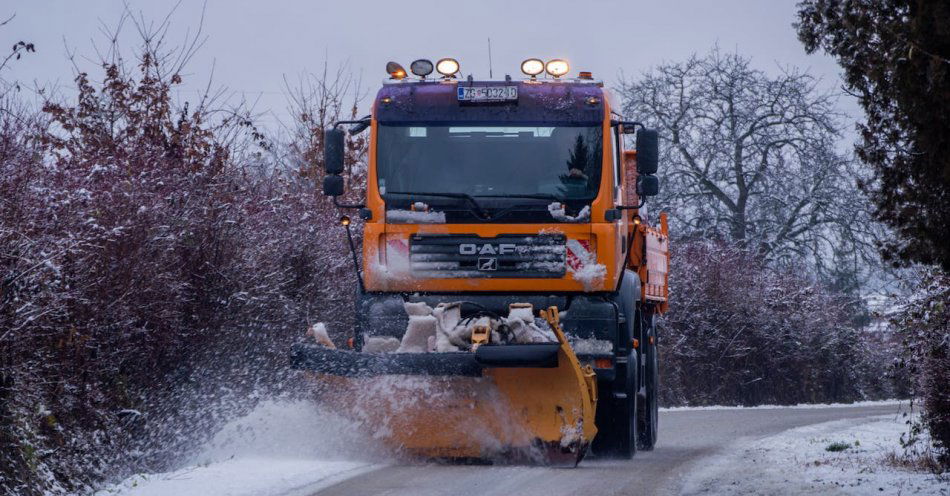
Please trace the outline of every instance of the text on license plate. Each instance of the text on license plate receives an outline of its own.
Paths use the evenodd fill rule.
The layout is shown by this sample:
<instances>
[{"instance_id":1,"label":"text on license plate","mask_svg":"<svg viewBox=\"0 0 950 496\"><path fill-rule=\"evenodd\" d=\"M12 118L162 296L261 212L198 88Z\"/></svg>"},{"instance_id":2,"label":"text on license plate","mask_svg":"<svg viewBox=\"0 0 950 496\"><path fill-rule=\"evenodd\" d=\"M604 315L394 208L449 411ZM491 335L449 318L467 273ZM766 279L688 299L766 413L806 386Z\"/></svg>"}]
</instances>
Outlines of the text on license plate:
<instances>
[{"instance_id":1,"label":"text on license plate","mask_svg":"<svg viewBox=\"0 0 950 496\"><path fill-rule=\"evenodd\" d=\"M518 99L518 90L517 86L490 86L486 87L458 87L458 101L505 101Z\"/></svg>"}]
</instances>

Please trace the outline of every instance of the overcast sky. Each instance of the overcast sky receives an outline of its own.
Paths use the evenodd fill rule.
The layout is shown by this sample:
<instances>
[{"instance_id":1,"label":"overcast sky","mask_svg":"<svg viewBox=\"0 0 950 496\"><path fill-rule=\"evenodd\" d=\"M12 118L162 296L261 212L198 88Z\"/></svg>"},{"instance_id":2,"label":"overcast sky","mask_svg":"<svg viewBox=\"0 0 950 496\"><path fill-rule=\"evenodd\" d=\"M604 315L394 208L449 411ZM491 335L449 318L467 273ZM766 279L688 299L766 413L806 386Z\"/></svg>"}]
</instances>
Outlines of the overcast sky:
<instances>
[{"instance_id":1,"label":"overcast sky","mask_svg":"<svg viewBox=\"0 0 950 496\"><path fill-rule=\"evenodd\" d=\"M839 88L839 69L833 60L823 55L806 55L791 25L795 18L795 0L742 1L480 0L340 0L336 1L276 0L183 0L171 16L173 40L182 39L187 31L197 29L204 8L203 32L208 39L189 66L188 88L181 97L205 85L214 64L214 82L254 101L259 112L274 111L268 120L285 112L284 79L321 69L326 59L332 67L345 62L372 92L385 76L384 64L391 59L407 66L415 58L457 57L464 73L487 79L489 68L487 39L491 37L494 77L501 78L506 72L518 77L520 61L529 57L569 59L573 72L590 69L596 77L614 84L621 73L634 76L661 62L683 60L693 53L707 51L716 44L752 57L756 66L771 73L788 64L804 68L823 78L827 88ZM135 13L158 22L179 2L163 0L3 0L0 4L0 16L16 15L14 21L0 29L0 47L22 39L36 43L37 52L15 62L5 78L28 82L56 82L67 87L74 73L66 52L94 58L93 42L104 46L101 25L114 25L127 5ZM841 109L853 116L859 115L853 99L843 99Z\"/></svg>"}]
</instances>

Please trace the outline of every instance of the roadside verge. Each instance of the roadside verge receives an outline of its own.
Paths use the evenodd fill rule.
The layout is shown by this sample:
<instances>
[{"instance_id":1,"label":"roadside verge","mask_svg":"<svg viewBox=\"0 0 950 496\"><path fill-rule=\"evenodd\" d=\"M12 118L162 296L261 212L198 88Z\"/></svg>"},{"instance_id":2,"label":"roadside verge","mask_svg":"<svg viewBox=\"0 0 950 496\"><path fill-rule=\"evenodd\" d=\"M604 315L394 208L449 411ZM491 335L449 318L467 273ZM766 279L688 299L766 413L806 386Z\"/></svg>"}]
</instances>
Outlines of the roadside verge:
<instances>
[{"instance_id":1,"label":"roadside verge","mask_svg":"<svg viewBox=\"0 0 950 496\"><path fill-rule=\"evenodd\" d=\"M683 482L681 494L690 495L711 494L731 496L761 494L831 494L864 495L869 494L950 495L950 480L947 473L942 478L929 473L915 472L893 466L886 462L887 456L902 452L898 439L906 430L905 418L896 414L834 421L797 428L760 439L739 441L718 455L705 459L703 464L690 471Z\"/></svg>"}]
</instances>

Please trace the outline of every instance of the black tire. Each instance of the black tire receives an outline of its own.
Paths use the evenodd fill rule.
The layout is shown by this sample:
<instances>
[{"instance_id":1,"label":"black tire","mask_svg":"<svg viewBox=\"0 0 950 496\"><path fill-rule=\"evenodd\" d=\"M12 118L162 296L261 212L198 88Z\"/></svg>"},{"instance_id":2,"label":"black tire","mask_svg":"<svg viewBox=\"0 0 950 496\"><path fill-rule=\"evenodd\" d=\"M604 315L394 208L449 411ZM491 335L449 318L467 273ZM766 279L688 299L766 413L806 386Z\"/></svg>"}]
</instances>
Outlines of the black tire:
<instances>
[{"instance_id":1,"label":"black tire","mask_svg":"<svg viewBox=\"0 0 950 496\"><path fill-rule=\"evenodd\" d=\"M597 417L595 422L598 428L598 433L594 440L593 447L593 452L599 456L627 459L634 457L637 447L637 427L636 362L635 355L632 355L629 364L625 398L613 398L611 383L605 383L599 384L599 390L602 395L598 404Z\"/></svg>"},{"instance_id":2,"label":"black tire","mask_svg":"<svg viewBox=\"0 0 950 496\"><path fill-rule=\"evenodd\" d=\"M646 365L645 376L645 384L646 396L645 401L640 401L641 405L638 411L638 449L646 451L652 450L656 444L658 432L658 359L655 345L648 347L645 354Z\"/></svg>"},{"instance_id":3,"label":"black tire","mask_svg":"<svg viewBox=\"0 0 950 496\"><path fill-rule=\"evenodd\" d=\"M638 426L637 415L638 408L637 379L638 366L632 356L628 365L630 372L628 376L626 392L626 399L622 401L623 407L623 412L621 416L622 421L618 423L619 428L617 433L618 447L617 453L618 457L625 459L630 459L635 455L638 443L638 437L637 430Z\"/></svg>"},{"instance_id":4,"label":"black tire","mask_svg":"<svg viewBox=\"0 0 950 496\"><path fill-rule=\"evenodd\" d=\"M659 387L658 356L656 343L655 328L653 324L653 316L650 314L644 317L643 326L644 331L643 356L645 364L644 378L645 400L640 402L638 412L638 438L637 445L638 449L646 451L652 450L656 444L658 433L658 393Z\"/></svg>"},{"instance_id":5,"label":"black tire","mask_svg":"<svg viewBox=\"0 0 950 496\"><path fill-rule=\"evenodd\" d=\"M614 408L614 402L611 397L610 393L612 384L608 382L598 382L599 397L598 401L595 421L598 431L592 443L592 452L598 456L610 456L616 451L612 426L612 422L615 417Z\"/></svg>"}]
</instances>

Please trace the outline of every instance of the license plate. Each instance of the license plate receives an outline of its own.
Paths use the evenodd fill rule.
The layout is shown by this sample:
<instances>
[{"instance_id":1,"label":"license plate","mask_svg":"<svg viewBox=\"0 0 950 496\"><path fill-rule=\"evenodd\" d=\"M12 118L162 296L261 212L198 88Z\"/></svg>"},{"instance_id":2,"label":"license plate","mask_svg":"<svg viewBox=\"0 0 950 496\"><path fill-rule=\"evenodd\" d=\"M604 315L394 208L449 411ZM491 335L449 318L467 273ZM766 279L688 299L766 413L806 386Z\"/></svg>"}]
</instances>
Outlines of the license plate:
<instances>
[{"instance_id":1,"label":"license plate","mask_svg":"<svg viewBox=\"0 0 950 496\"><path fill-rule=\"evenodd\" d=\"M517 86L499 86L477 87L460 87L458 89L458 100L470 102L486 102L509 101L518 99L518 90Z\"/></svg>"}]
</instances>

